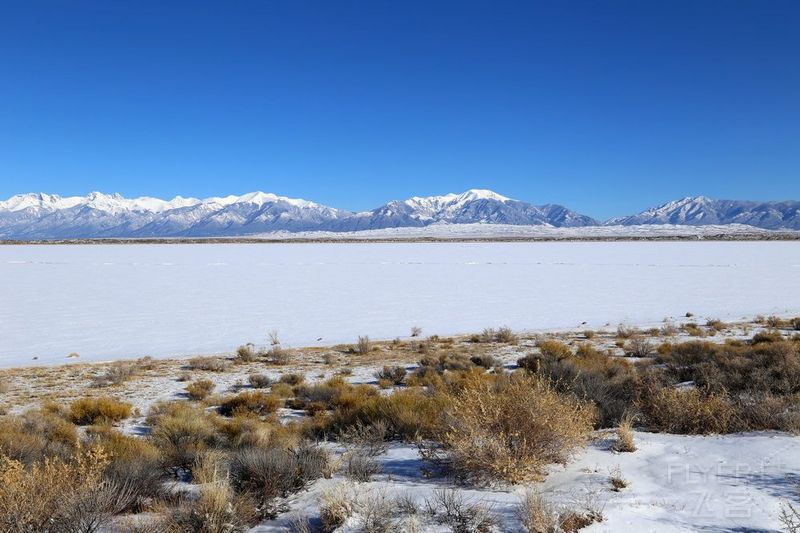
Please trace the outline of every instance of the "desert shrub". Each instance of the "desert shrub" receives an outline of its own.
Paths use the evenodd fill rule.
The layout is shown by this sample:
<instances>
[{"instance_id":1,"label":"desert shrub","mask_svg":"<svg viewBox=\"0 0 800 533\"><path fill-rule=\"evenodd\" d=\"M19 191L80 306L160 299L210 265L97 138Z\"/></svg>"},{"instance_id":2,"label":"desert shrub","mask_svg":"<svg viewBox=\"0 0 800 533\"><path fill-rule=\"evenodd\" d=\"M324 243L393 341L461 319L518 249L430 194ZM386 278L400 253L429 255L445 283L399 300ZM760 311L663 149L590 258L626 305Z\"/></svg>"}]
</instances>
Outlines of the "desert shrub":
<instances>
[{"instance_id":1,"label":"desert shrub","mask_svg":"<svg viewBox=\"0 0 800 533\"><path fill-rule=\"evenodd\" d=\"M304 443L294 448L268 448L254 447L237 450L232 453L230 459L230 477L233 487L239 492L244 492L253 496L259 504L263 516L268 516L275 511L270 508L276 498L287 496L302 489L328 472L329 454L315 445Z\"/></svg>"},{"instance_id":2,"label":"desert shrub","mask_svg":"<svg viewBox=\"0 0 800 533\"><path fill-rule=\"evenodd\" d=\"M442 393L428 393L417 388L397 390L386 396L379 395L374 387L351 385L343 390L332 402L334 409L333 413L324 419L325 425L314 428L318 432L339 435L345 434L353 428L359 426L372 426L381 423L385 428L386 438L394 438L412 441L418 437L428 438L439 432L443 412L448 400Z\"/></svg>"},{"instance_id":3,"label":"desert shrub","mask_svg":"<svg viewBox=\"0 0 800 533\"><path fill-rule=\"evenodd\" d=\"M429 514L433 515L437 521L450 527L453 532L460 533L488 533L495 530L497 523L497 519L486 505L479 502L473 502L466 499L461 492L451 489L435 490L432 496L432 500L427 503Z\"/></svg>"},{"instance_id":4,"label":"desert shrub","mask_svg":"<svg viewBox=\"0 0 800 533\"><path fill-rule=\"evenodd\" d=\"M731 343L720 345L705 343L685 343L674 345L662 345L659 349L658 361L666 365L666 373L678 382L693 381L700 386L720 393L727 392L736 393L744 391L761 393L770 392L776 394L792 394L800 392L800 349L795 343L783 341L740 345Z\"/></svg>"},{"instance_id":5,"label":"desert shrub","mask_svg":"<svg viewBox=\"0 0 800 533\"><path fill-rule=\"evenodd\" d=\"M626 349L627 355L634 357L646 357L651 354L653 350L653 346L646 338L640 337L632 337L628 342Z\"/></svg>"},{"instance_id":6,"label":"desert shrub","mask_svg":"<svg viewBox=\"0 0 800 533\"><path fill-rule=\"evenodd\" d=\"M537 344L542 355L542 356L556 359L560 359L572 356L572 350L565 344L559 341L547 339Z\"/></svg>"},{"instance_id":7,"label":"desert shrub","mask_svg":"<svg viewBox=\"0 0 800 533\"><path fill-rule=\"evenodd\" d=\"M496 338L497 342L513 344L518 342L518 338L509 327L502 327L497 330Z\"/></svg>"},{"instance_id":8,"label":"desert shrub","mask_svg":"<svg viewBox=\"0 0 800 533\"><path fill-rule=\"evenodd\" d=\"M103 374L97 375L92 378L92 385L95 387L106 387L114 385L119 385L131 379L136 374L137 366L129 362L117 362L108 367Z\"/></svg>"},{"instance_id":9,"label":"desert shrub","mask_svg":"<svg viewBox=\"0 0 800 533\"><path fill-rule=\"evenodd\" d=\"M266 354L267 362L274 365L287 365L291 360L291 354L290 350L284 348L278 343L276 344L272 344Z\"/></svg>"},{"instance_id":10,"label":"desert shrub","mask_svg":"<svg viewBox=\"0 0 800 533\"><path fill-rule=\"evenodd\" d=\"M76 426L58 414L43 409L41 410L30 410L19 416L9 415L1 419L0 428L0 454L29 465L42 459L56 457L67 460L72 457L78 444L78 434Z\"/></svg>"},{"instance_id":11,"label":"desert shrub","mask_svg":"<svg viewBox=\"0 0 800 533\"><path fill-rule=\"evenodd\" d=\"M711 328L717 331L722 331L726 329L728 325L720 320L716 319L709 319L706 324L706 326Z\"/></svg>"},{"instance_id":12,"label":"desert shrub","mask_svg":"<svg viewBox=\"0 0 800 533\"><path fill-rule=\"evenodd\" d=\"M121 402L109 397L100 397L96 398L82 398L74 401L70 404L69 417L72 422L79 425L88 425L114 423L129 417L132 410L130 404Z\"/></svg>"},{"instance_id":13,"label":"desert shrub","mask_svg":"<svg viewBox=\"0 0 800 533\"><path fill-rule=\"evenodd\" d=\"M369 353L372 349L372 345L369 336L359 336L355 345L353 349L355 353L362 355Z\"/></svg>"},{"instance_id":14,"label":"desert shrub","mask_svg":"<svg viewBox=\"0 0 800 533\"><path fill-rule=\"evenodd\" d=\"M701 328L694 322L690 322L683 325L683 330L689 335L695 337L705 337L706 335L705 331Z\"/></svg>"},{"instance_id":15,"label":"desert shrub","mask_svg":"<svg viewBox=\"0 0 800 533\"><path fill-rule=\"evenodd\" d=\"M755 394L750 393L737 396L734 404L737 412L737 421L739 426L734 430L741 431L774 430L800 434L800 394L782 396L769 393Z\"/></svg>"},{"instance_id":16,"label":"desert shrub","mask_svg":"<svg viewBox=\"0 0 800 533\"><path fill-rule=\"evenodd\" d=\"M228 367L228 361L219 357L212 357L204 356L202 357L197 357L193 358L188 361L188 367L192 370L198 370L216 372L224 372Z\"/></svg>"},{"instance_id":17,"label":"desert shrub","mask_svg":"<svg viewBox=\"0 0 800 533\"><path fill-rule=\"evenodd\" d=\"M285 373L280 376L279 381L281 383L293 386L299 385L305 381L305 377L303 374L295 373Z\"/></svg>"},{"instance_id":18,"label":"desert shrub","mask_svg":"<svg viewBox=\"0 0 800 533\"><path fill-rule=\"evenodd\" d=\"M559 394L547 381L537 377L520 375L503 383L473 375L466 377L462 388L451 394L451 404L448 410L445 428L439 436L443 445L439 458L461 476L481 481L501 479L512 483L542 478L545 465L552 463L564 463L571 454L586 443L592 430L595 412L591 405L573 397Z\"/></svg>"},{"instance_id":19,"label":"desert shrub","mask_svg":"<svg viewBox=\"0 0 800 533\"><path fill-rule=\"evenodd\" d=\"M795 330L800 331L800 317L795 317L790 320L790 326Z\"/></svg>"},{"instance_id":20,"label":"desert shrub","mask_svg":"<svg viewBox=\"0 0 800 533\"><path fill-rule=\"evenodd\" d=\"M460 354L441 354L438 356L426 356L419 360L419 366L415 374L423 374L432 370L437 373L441 374L448 370L451 371L457 371L468 370L474 366L467 356Z\"/></svg>"},{"instance_id":21,"label":"desert shrub","mask_svg":"<svg viewBox=\"0 0 800 533\"><path fill-rule=\"evenodd\" d=\"M279 383L281 382L273 384L270 388L270 393L279 398L289 398L294 394L292 386L286 383Z\"/></svg>"},{"instance_id":22,"label":"desert shrub","mask_svg":"<svg viewBox=\"0 0 800 533\"><path fill-rule=\"evenodd\" d=\"M21 463L5 457L0 457L0 478L2 485L0 492L0 530L11 533L39 531L68 532L75 531L95 533L107 526L111 518L127 506L129 497L125 489L104 478L103 473L109 460L103 450L94 448L80 451L72 460L48 459L25 468Z\"/></svg>"},{"instance_id":23,"label":"desert shrub","mask_svg":"<svg viewBox=\"0 0 800 533\"><path fill-rule=\"evenodd\" d=\"M163 463L167 470L176 473L178 469L186 469L190 471L199 454L203 450L220 442L213 419L201 409L184 402L173 402L162 404L155 404L148 416L148 423L152 426L151 437L153 442L163 455Z\"/></svg>"},{"instance_id":24,"label":"desert shrub","mask_svg":"<svg viewBox=\"0 0 800 533\"><path fill-rule=\"evenodd\" d=\"M588 340L590 340L596 336L596 332L593 330L585 330L583 333L584 337Z\"/></svg>"},{"instance_id":25,"label":"desert shrub","mask_svg":"<svg viewBox=\"0 0 800 533\"><path fill-rule=\"evenodd\" d=\"M577 397L594 403L598 412L597 423L599 427L611 427L618 424L625 412L629 410L636 397L640 378L627 361L607 357L588 344L580 344L574 357L548 358L535 354L523 358L518 361L519 367L549 380L559 392L573 394Z\"/></svg>"},{"instance_id":26,"label":"desert shrub","mask_svg":"<svg viewBox=\"0 0 800 533\"><path fill-rule=\"evenodd\" d=\"M623 324L619 324L616 334L618 338L623 339L627 339L639 334L638 328L632 327L627 326Z\"/></svg>"},{"instance_id":27,"label":"desert shrub","mask_svg":"<svg viewBox=\"0 0 800 533\"><path fill-rule=\"evenodd\" d=\"M128 436L105 426L99 427L89 427L88 436L91 444L102 448L107 453L108 463L104 472L105 478L109 480L116 486L125 487L129 497L125 511L140 512L147 502L163 498L166 494L163 482L162 458L160 452L149 440Z\"/></svg>"},{"instance_id":28,"label":"desert shrub","mask_svg":"<svg viewBox=\"0 0 800 533\"><path fill-rule=\"evenodd\" d=\"M376 378L380 380L386 380L395 385L402 385L405 379L407 372L405 367L399 366L389 367L391 366L385 366L380 370L375 373Z\"/></svg>"},{"instance_id":29,"label":"desert shrub","mask_svg":"<svg viewBox=\"0 0 800 533\"><path fill-rule=\"evenodd\" d=\"M268 388L272 383L272 379L268 375L262 374L252 374L248 376L248 381L251 387L258 389L263 388Z\"/></svg>"},{"instance_id":30,"label":"desert shrub","mask_svg":"<svg viewBox=\"0 0 800 533\"><path fill-rule=\"evenodd\" d=\"M345 459L345 473L348 479L359 482L368 482L380 471L379 464L371 455L358 453L358 451L353 451L346 454Z\"/></svg>"},{"instance_id":31,"label":"desert shrub","mask_svg":"<svg viewBox=\"0 0 800 533\"><path fill-rule=\"evenodd\" d=\"M659 330L659 333L663 336L675 336L678 332L677 327L671 321L666 321Z\"/></svg>"},{"instance_id":32,"label":"desert shrub","mask_svg":"<svg viewBox=\"0 0 800 533\"><path fill-rule=\"evenodd\" d=\"M205 399L212 392L215 387L214 381L204 379L196 381L188 385L186 388L189 399L197 401Z\"/></svg>"},{"instance_id":33,"label":"desert shrub","mask_svg":"<svg viewBox=\"0 0 800 533\"><path fill-rule=\"evenodd\" d=\"M481 354L470 357L470 361L475 365L484 368L488 370L500 365L500 361L491 354Z\"/></svg>"},{"instance_id":34,"label":"desert shrub","mask_svg":"<svg viewBox=\"0 0 800 533\"><path fill-rule=\"evenodd\" d=\"M247 344L239 347L236 352L236 358L238 362L252 362L257 358L257 354L255 348L253 344Z\"/></svg>"},{"instance_id":35,"label":"desert shrub","mask_svg":"<svg viewBox=\"0 0 800 533\"><path fill-rule=\"evenodd\" d=\"M198 497L193 499L185 498L175 507L168 512L163 525L165 531L174 533L189 531L204 533L231 533L247 531L255 520L257 515L254 502L248 497L235 494L227 480L219 480L214 482L203 485L200 489Z\"/></svg>"},{"instance_id":36,"label":"desert shrub","mask_svg":"<svg viewBox=\"0 0 800 533\"><path fill-rule=\"evenodd\" d=\"M266 416L275 412L281 404L280 399L273 395L258 391L245 391L233 396L227 397L223 399L219 407L220 414L227 416L231 416L238 413L251 413L261 417Z\"/></svg>"},{"instance_id":37,"label":"desert shrub","mask_svg":"<svg viewBox=\"0 0 800 533\"><path fill-rule=\"evenodd\" d=\"M778 342L783 340L782 334L778 331L761 331L763 332L756 333L751 340L751 344L756 345L756 344Z\"/></svg>"},{"instance_id":38,"label":"desert shrub","mask_svg":"<svg viewBox=\"0 0 800 533\"><path fill-rule=\"evenodd\" d=\"M705 393L696 389L678 389L666 387L650 387L639 402L639 406L647 424L654 430L670 433L685 434L701 434L728 433L734 423L735 410L729 399L723 395L712 393Z\"/></svg>"},{"instance_id":39,"label":"desert shrub","mask_svg":"<svg viewBox=\"0 0 800 533\"><path fill-rule=\"evenodd\" d=\"M470 339L474 342L478 342L487 343L493 342L496 338L496 330L493 328L485 328L480 335L474 336Z\"/></svg>"}]
</instances>

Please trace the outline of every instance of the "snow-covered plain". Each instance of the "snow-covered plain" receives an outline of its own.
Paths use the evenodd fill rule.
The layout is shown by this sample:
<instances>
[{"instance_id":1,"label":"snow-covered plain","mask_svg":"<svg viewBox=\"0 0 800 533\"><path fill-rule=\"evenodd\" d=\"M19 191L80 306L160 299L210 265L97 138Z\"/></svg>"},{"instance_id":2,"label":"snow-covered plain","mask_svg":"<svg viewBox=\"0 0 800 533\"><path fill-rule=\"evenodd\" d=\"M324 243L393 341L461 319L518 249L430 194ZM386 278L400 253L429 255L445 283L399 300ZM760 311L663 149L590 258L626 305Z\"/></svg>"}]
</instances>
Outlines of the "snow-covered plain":
<instances>
[{"instance_id":1,"label":"snow-covered plain","mask_svg":"<svg viewBox=\"0 0 800 533\"><path fill-rule=\"evenodd\" d=\"M688 311L725 320L758 314L800 314L800 245L795 242L552 242L544 243L406 243L142 245L0 246L0 366L66 362L68 353L80 353L79 361L226 352L245 342L264 342L267 332L277 329L284 343L296 346L325 345L354 341L359 334L381 339L407 335L411 326L421 326L426 334L467 333L498 325L527 330L615 325L619 322L653 323Z\"/></svg>"}]
</instances>

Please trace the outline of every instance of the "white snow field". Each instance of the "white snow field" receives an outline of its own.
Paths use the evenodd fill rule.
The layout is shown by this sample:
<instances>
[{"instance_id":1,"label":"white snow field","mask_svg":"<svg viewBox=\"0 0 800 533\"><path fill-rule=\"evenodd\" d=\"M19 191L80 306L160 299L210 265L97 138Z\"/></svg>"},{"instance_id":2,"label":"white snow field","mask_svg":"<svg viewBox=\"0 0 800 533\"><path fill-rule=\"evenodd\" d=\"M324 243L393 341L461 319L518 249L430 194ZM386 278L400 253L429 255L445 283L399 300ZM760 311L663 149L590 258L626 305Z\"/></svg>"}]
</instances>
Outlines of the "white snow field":
<instances>
[{"instance_id":1,"label":"white snow field","mask_svg":"<svg viewBox=\"0 0 800 533\"><path fill-rule=\"evenodd\" d=\"M581 530L588 533L643 532L776 532L782 530L779 518L782 505L794 498L795 484L800 476L800 444L797 437L783 433L762 432L714 436L688 436L635 432L637 450L632 453L615 453L610 448L610 442L601 440L593 443L564 467L555 466L543 483L533 485L544 499L558 508L581 511L588 507L602 512L603 520ZM421 469L425 465L413 445L394 445L379 459L382 473L367 483L360 483L355 490L361 495L384 495L388 498L407 497L422 507L435 491L453 487L447 481L423 478ZM524 531L514 511L526 489L523 485L497 489L459 488L467 502L480 502L490 508L498 520L499 531ZM318 516L320 495L344 481L340 476L316 482L310 491L290 496L291 511L274 521L263 523L252 531L262 533L286 531L292 516ZM618 492L611 491L610 478L612 473L625 479L630 485ZM418 531L451 531L446 527L436 527L429 523L418 524ZM338 531L360 531L358 516Z\"/></svg>"},{"instance_id":2,"label":"white snow field","mask_svg":"<svg viewBox=\"0 0 800 533\"><path fill-rule=\"evenodd\" d=\"M359 334L383 339L408 335L411 326L421 326L425 335L467 333L502 325L521 330L605 326L625 322L645 324L691 311L700 317L736 319L757 314L800 315L800 242L705 242L404 243L173 244L39 246L0 246L0 367L47 363L227 352L246 342L264 342L268 332L277 329L284 343L295 346L327 345L354 341ZM69 353L78 353L79 359L67 359Z\"/></svg>"}]
</instances>

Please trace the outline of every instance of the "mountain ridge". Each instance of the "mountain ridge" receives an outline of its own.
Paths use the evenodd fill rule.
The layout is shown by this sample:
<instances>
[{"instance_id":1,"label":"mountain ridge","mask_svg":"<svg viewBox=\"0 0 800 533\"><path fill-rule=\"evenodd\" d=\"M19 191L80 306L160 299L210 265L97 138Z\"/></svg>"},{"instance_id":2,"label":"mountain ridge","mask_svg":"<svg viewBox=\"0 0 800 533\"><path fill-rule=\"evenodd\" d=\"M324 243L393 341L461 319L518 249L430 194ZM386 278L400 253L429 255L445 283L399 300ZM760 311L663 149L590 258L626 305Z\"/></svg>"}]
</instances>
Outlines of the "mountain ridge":
<instances>
[{"instance_id":1,"label":"mountain ridge","mask_svg":"<svg viewBox=\"0 0 800 533\"><path fill-rule=\"evenodd\" d=\"M321 231L343 232L410 227L422 227L438 224L484 224L575 228L592 226L673 224L682 225L710 225L743 224L765 229L783 229L800 230L800 201L768 202L717 200L704 196L688 197L668 202L633 215L613 218L602 222L557 204L536 205L507 197L488 189L471 189L461 193L393 200L372 210L357 212L343 210L306 200L257 191L250 193L202 199L178 196L168 200L151 197L126 198L118 194L92 192L85 196L62 197L45 193L20 194L0 202L0 239L21 239L188 237L241 236L282 231L296 232Z\"/></svg>"}]
</instances>

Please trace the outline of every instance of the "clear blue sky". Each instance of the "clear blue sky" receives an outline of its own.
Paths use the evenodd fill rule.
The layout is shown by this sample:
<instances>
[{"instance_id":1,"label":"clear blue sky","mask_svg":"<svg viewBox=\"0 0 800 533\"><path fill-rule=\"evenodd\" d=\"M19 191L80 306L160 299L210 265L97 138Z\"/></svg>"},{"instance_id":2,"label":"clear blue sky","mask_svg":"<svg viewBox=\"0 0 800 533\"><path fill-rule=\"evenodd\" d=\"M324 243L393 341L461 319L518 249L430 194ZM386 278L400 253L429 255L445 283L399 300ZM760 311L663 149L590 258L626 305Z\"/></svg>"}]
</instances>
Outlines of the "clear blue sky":
<instances>
[{"instance_id":1,"label":"clear blue sky","mask_svg":"<svg viewBox=\"0 0 800 533\"><path fill-rule=\"evenodd\" d=\"M800 199L800 3L794 0L481 2L397 1L154 1L6 0L0 13L0 197L33 190L69 195L98 190L126 195L205 196L261 190L310 199L348 209L366 209L396 198L486 188L533 203L556 202L600 218L637 211L676 197L701 194L738 199Z\"/></svg>"}]
</instances>

